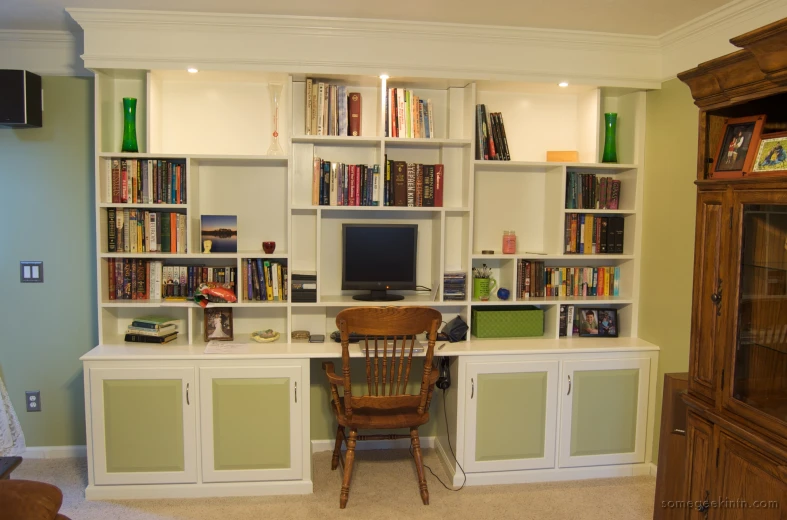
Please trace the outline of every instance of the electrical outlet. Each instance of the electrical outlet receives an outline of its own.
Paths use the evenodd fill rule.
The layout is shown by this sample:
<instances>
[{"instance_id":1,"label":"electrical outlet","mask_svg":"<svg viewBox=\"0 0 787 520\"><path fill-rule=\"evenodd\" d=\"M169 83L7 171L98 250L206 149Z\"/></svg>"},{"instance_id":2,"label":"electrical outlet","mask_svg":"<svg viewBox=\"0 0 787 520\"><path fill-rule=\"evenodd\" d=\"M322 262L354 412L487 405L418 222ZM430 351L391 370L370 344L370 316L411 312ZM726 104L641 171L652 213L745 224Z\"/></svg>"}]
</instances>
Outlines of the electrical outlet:
<instances>
[{"instance_id":1,"label":"electrical outlet","mask_svg":"<svg viewBox=\"0 0 787 520\"><path fill-rule=\"evenodd\" d=\"M41 411L41 404L40 391L26 391L26 412L37 412Z\"/></svg>"}]
</instances>

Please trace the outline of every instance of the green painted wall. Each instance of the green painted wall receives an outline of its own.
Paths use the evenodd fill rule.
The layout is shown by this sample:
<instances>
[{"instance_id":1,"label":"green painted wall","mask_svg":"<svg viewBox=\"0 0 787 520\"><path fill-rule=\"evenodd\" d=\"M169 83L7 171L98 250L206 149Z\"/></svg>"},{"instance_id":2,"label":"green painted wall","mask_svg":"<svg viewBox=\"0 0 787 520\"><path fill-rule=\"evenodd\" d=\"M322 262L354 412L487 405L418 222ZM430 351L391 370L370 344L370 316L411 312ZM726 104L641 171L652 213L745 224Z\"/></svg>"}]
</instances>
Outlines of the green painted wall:
<instances>
[{"instance_id":1,"label":"green painted wall","mask_svg":"<svg viewBox=\"0 0 787 520\"><path fill-rule=\"evenodd\" d=\"M93 78L45 77L43 81L44 95L44 127L39 129L0 129L0 211L3 221L0 231L0 311L4 324L0 347L0 371L20 420L29 446L54 445L81 445L85 443L83 384L80 356L97 343L93 175ZM44 284L22 284L19 280L20 260L43 260L45 268ZM42 412L25 413L24 390L41 390Z\"/></svg>"},{"instance_id":2,"label":"green painted wall","mask_svg":"<svg viewBox=\"0 0 787 520\"><path fill-rule=\"evenodd\" d=\"M647 92L644 201L639 322L639 336L661 347L659 363L653 461L657 459L664 373L687 371L689 353L696 189L693 183L696 177L698 110L694 105L688 87L675 78L663 84L662 89Z\"/></svg>"}]
</instances>

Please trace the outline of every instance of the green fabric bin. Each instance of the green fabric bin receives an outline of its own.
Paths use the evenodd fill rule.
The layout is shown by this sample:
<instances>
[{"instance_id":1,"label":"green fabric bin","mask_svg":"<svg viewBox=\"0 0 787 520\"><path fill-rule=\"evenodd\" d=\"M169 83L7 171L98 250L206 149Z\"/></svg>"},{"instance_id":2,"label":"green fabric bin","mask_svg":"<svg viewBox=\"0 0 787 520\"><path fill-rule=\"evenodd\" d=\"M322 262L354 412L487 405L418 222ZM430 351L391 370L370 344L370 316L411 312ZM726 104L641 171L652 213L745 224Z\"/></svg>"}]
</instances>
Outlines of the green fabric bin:
<instances>
[{"instance_id":1,"label":"green fabric bin","mask_svg":"<svg viewBox=\"0 0 787 520\"><path fill-rule=\"evenodd\" d=\"M476 307L472 309L472 320L471 331L472 335L478 338L511 338L544 336L544 310L533 306L488 306L486 307Z\"/></svg>"}]
</instances>

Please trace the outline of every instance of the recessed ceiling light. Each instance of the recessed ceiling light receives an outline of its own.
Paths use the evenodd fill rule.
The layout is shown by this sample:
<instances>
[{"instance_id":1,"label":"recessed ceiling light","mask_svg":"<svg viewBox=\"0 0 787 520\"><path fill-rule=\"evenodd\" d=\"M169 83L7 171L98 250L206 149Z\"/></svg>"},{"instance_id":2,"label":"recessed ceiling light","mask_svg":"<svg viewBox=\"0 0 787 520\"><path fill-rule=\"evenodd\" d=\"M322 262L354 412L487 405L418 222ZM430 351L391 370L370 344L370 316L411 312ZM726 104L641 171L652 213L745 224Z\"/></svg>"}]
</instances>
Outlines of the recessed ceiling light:
<instances>
[{"instance_id":1,"label":"recessed ceiling light","mask_svg":"<svg viewBox=\"0 0 787 520\"><path fill-rule=\"evenodd\" d=\"M381 74L379 77L380 79L385 80L389 79L389 76L386 74Z\"/></svg>"},{"instance_id":2,"label":"recessed ceiling light","mask_svg":"<svg viewBox=\"0 0 787 520\"><path fill-rule=\"evenodd\" d=\"M569 86L569 83L564 81L558 84L559 87L563 87L564 88Z\"/></svg>"},{"instance_id":3,"label":"recessed ceiling light","mask_svg":"<svg viewBox=\"0 0 787 520\"><path fill-rule=\"evenodd\" d=\"M193 74L198 72L198 69L193 67L191 67L187 69L188 72Z\"/></svg>"}]
</instances>

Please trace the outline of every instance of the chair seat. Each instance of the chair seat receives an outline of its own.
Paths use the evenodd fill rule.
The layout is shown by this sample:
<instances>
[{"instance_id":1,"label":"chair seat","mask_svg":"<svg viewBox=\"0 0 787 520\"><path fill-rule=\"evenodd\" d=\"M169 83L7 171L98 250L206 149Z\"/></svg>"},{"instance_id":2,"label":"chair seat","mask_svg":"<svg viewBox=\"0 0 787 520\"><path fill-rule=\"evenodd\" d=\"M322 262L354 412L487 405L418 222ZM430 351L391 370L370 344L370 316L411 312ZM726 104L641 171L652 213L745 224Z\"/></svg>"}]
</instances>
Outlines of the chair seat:
<instances>
[{"instance_id":1,"label":"chair seat","mask_svg":"<svg viewBox=\"0 0 787 520\"><path fill-rule=\"evenodd\" d=\"M367 407L353 408L352 420L347 421L345 414L335 414L340 425L348 428L365 429L393 429L417 427L427 423L429 420L429 412L419 415L416 407L406 407L391 409L383 409ZM336 406L331 406L334 411Z\"/></svg>"}]
</instances>

